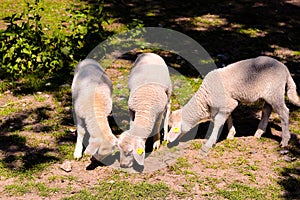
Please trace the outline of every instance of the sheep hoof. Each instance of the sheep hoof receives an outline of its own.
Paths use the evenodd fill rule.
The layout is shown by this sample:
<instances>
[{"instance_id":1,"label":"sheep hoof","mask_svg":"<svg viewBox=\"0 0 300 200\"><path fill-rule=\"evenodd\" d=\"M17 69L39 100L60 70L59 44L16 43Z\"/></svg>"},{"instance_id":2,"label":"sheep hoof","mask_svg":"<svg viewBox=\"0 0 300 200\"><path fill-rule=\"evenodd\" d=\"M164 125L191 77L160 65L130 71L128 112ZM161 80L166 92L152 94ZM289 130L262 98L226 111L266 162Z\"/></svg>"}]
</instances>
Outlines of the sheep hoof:
<instances>
[{"instance_id":1,"label":"sheep hoof","mask_svg":"<svg viewBox=\"0 0 300 200\"><path fill-rule=\"evenodd\" d=\"M199 156L201 158L202 158L206 157L209 153L210 152L210 148L204 145L203 145L200 151Z\"/></svg>"},{"instance_id":2,"label":"sheep hoof","mask_svg":"<svg viewBox=\"0 0 300 200\"><path fill-rule=\"evenodd\" d=\"M169 135L168 131L164 131L164 132L163 136L164 134L163 140L167 141L168 139L168 133ZM167 129L168 128L164 129L167 130Z\"/></svg>"},{"instance_id":3,"label":"sheep hoof","mask_svg":"<svg viewBox=\"0 0 300 200\"><path fill-rule=\"evenodd\" d=\"M235 129L230 129L230 130L227 137L228 140L233 140L234 138L234 136L236 133Z\"/></svg>"},{"instance_id":4,"label":"sheep hoof","mask_svg":"<svg viewBox=\"0 0 300 200\"><path fill-rule=\"evenodd\" d=\"M164 136L163 140L166 141L168 140L168 134L164 134Z\"/></svg>"},{"instance_id":5,"label":"sheep hoof","mask_svg":"<svg viewBox=\"0 0 300 200\"><path fill-rule=\"evenodd\" d=\"M234 136L230 135L228 135L227 138L229 140L233 140L234 138Z\"/></svg>"},{"instance_id":6,"label":"sheep hoof","mask_svg":"<svg viewBox=\"0 0 300 200\"><path fill-rule=\"evenodd\" d=\"M90 151L91 150L87 148L86 150L85 148L84 155L88 156L92 156L94 154Z\"/></svg>"},{"instance_id":7,"label":"sheep hoof","mask_svg":"<svg viewBox=\"0 0 300 200\"><path fill-rule=\"evenodd\" d=\"M75 151L74 154L74 159L77 160L81 159L82 158L82 154L80 151L79 153Z\"/></svg>"},{"instance_id":8,"label":"sheep hoof","mask_svg":"<svg viewBox=\"0 0 300 200\"><path fill-rule=\"evenodd\" d=\"M282 148L287 147L288 147L288 141L290 140L282 140L280 144L280 145Z\"/></svg>"},{"instance_id":9,"label":"sheep hoof","mask_svg":"<svg viewBox=\"0 0 300 200\"><path fill-rule=\"evenodd\" d=\"M263 130L259 129L258 129L255 134L254 137L256 137L257 139L261 139L260 138L264 132Z\"/></svg>"},{"instance_id":10,"label":"sheep hoof","mask_svg":"<svg viewBox=\"0 0 300 200\"><path fill-rule=\"evenodd\" d=\"M79 161L82 157L83 156L79 157L75 157L74 155L74 160Z\"/></svg>"},{"instance_id":11,"label":"sheep hoof","mask_svg":"<svg viewBox=\"0 0 300 200\"><path fill-rule=\"evenodd\" d=\"M154 142L153 146L153 150L155 150L159 149L160 145L160 140L158 140Z\"/></svg>"}]
</instances>

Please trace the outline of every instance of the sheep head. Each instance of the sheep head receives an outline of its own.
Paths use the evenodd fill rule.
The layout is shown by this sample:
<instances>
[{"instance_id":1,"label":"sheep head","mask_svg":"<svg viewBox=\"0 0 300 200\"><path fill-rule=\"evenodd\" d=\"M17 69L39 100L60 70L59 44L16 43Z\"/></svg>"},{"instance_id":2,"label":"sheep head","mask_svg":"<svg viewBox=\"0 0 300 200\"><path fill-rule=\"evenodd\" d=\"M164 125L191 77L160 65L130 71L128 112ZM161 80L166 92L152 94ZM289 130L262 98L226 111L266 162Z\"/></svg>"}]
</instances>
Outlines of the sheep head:
<instances>
[{"instance_id":1,"label":"sheep head","mask_svg":"<svg viewBox=\"0 0 300 200\"><path fill-rule=\"evenodd\" d=\"M133 162L134 160L140 165L144 165L145 153L145 139L138 137L133 136L128 133L128 131L124 131L120 136L118 140L118 147L120 151L120 166L124 168L128 168L133 166Z\"/></svg>"},{"instance_id":2,"label":"sheep head","mask_svg":"<svg viewBox=\"0 0 300 200\"><path fill-rule=\"evenodd\" d=\"M182 133L182 111L181 109L173 112L172 113L170 117L169 123L169 127L171 127L171 128L168 134L167 140L168 142L172 142L176 140Z\"/></svg>"}]
</instances>

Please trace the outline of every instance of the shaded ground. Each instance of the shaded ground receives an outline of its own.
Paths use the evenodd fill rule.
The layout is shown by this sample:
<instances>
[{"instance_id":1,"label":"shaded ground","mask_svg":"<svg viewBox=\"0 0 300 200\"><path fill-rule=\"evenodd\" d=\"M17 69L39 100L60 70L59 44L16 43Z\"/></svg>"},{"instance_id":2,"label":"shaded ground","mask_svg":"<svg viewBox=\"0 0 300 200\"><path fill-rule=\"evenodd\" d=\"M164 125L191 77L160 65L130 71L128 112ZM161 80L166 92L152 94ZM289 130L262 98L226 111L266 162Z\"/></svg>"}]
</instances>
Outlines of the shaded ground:
<instances>
[{"instance_id":1,"label":"shaded ground","mask_svg":"<svg viewBox=\"0 0 300 200\"><path fill-rule=\"evenodd\" d=\"M144 181L153 184L162 182L171 189L167 193L167 199L223 199L232 198L232 193L237 192L243 195L252 191L254 196L250 199L276 199L280 196L295 199L299 194L299 148L299 135L293 135L290 154L284 155L280 152L279 144L280 140L280 125L278 117L275 113L271 117L267 134L260 140L255 139L253 135L259 122L258 118L259 112L256 106L249 107L241 106L233 113L234 123L238 131L236 139L231 141L224 140L227 131L224 127L224 132L217 145L213 148L208 157L200 159L198 155L208 127L207 123L199 125L197 139L183 138L182 142L175 144L173 150L164 146L158 151L150 154L146 161L145 173L139 174L128 174L131 170L118 171L118 161L111 167L95 165L90 171L85 169L92 164L90 159L86 157L77 162L72 159L75 140L75 134L70 123L64 123L66 115L69 111L68 104L56 100L52 94L39 93L35 96L29 95L16 98L11 94L7 93L0 96L1 108L10 107L14 112L1 117L1 135L0 150L3 167L0 180L2 199L27 199L40 198L44 196L48 199L56 199L81 194L83 189L87 189L93 191L100 181L104 181L112 187L121 180L125 180L132 184L138 184ZM35 178L31 178L20 185L30 188L28 192L15 189L8 189L10 185L15 185L18 178L8 175L15 172L32 174ZM295 120L299 117L298 112L292 112L291 129L299 131L299 121ZM72 171L68 173L61 169L61 163L71 160ZM166 151L170 151L174 155L175 150L180 153L174 160ZM53 127L58 119L61 123L57 130ZM45 185L49 190L43 191L37 184ZM163 164L161 169L153 171L159 164ZM60 147L64 146L68 148L61 152ZM129 63L120 59L119 63ZM63 93L62 98L70 93ZM116 69L121 65L117 64ZM61 113L57 113L59 109Z\"/></svg>"},{"instance_id":2,"label":"shaded ground","mask_svg":"<svg viewBox=\"0 0 300 200\"><path fill-rule=\"evenodd\" d=\"M298 199L300 195L299 186L300 182L299 149L299 131L300 111L294 106L288 103L291 113L291 131L293 135L289 153L281 152L279 147L280 137L280 124L277 114L272 114L267 133L261 140L256 140L253 136L259 121L259 106L241 106L235 110L233 115L238 137L234 141L223 140L226 136L226 127L222 136L207 158L199 159L198 154L209 124L199 124L196 140L184 139L179 145L185 146L181 156L158 171L139 174L130 174L103 165L91 170L85 170L92 163L86 157L79 161L73 161L72 154L74 149L75 135L71 112L70 85L64 85L47 89L46 85L44 93L25 94L16 88L0 95L0 106L1 110L0 121L0 199L57 199L74 196L78 199L84 199L80 196L86 189L96 195L99 191L95 187L99 185L110 184L107 190L122 192L123 187L118 187L118 182L125 179L125 184L139 184L144 181L154 184L163 182L169 189L165 191L166 199ZM298 1L222 1L198 1L194 0L182 3L181 1L135 1L113 1L104 4L106 11L115 21L106 28L111 29L131 23L133 18L141 20L145 26L161 26L183 32L200 43L217 62L226 64L242 59L262 55L269 55L286 63L300 89L300 37L300 29L300 5ZM114 82L125 78L136 55L132 53L118 60L108 72ZM67 160L71 161L72 171L68 173L61 169L61 163ZM167 57L165 52L157 52L166 58L170 67L178 60L173 56ZM113 124L114 133L120 133L120 129ZM199 78L192 72L188 75L194 79ZM161 158L155 156L156 152L148 157ZM72 77L65 78L69 84ZM102 197L113 198L113 195ZM125 95L119 97L127 99ZM155 199L150 195L148 199Z\"/></svg>"}]
</instances>

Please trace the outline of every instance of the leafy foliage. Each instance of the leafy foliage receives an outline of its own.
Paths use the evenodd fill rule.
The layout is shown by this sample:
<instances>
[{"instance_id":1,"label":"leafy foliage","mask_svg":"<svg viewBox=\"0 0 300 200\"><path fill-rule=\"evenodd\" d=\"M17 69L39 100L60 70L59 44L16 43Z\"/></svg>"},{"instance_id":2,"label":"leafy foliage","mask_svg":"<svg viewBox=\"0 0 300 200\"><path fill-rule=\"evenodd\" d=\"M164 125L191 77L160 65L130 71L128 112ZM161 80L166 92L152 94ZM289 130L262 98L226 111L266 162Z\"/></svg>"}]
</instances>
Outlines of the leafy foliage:
<instances>
[{"instance_id":1,"label":"leafy foliage","mask_svg":"<svg viewBox=\"0 0 300 200\"><path fill-rule=\"evenodd\" d=\"M38 78L47 78L55 75L60 76L63 74L70 74L78 61L86 56L93 44L98 43L108 36L100 24L104 19L101 3L97 9L91 10L88 8L73 11L69 10L70 14L70 19L66 22L62 21L60 27L52 32L52 34L46 33L50 26L44 25L41 21L41 13L43 9L39 4L39 0L36 0L34 4L27 3L27 9L21 13L15 13L3 20L8 24L6 30L2 31L0 36L1 40L0 49L0 78L4 79L11 76L14 80L29 74L34 74Z\"/></svg>"}]
</instances>

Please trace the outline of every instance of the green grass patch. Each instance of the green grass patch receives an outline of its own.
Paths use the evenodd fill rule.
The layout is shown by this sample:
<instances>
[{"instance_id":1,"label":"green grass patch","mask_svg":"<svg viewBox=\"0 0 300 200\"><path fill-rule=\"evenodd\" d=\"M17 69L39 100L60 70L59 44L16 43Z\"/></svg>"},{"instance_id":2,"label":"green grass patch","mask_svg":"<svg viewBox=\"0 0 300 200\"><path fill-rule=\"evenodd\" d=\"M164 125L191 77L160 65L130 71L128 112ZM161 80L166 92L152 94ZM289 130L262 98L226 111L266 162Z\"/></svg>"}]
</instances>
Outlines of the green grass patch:
<instances>
[{"instance_id":1,"label":"green grass patch","mask_svg":"<svg viewBox=\"0 0 300 200\"><path fill-rule=\"evenodd\" d=\"M122 199L126 200L139 199L165 199L168 195L171 192L169 188L165 183L161 182L156 183L152 184L144 181L136 183L131 183L127 181L112 181L100 180L98 185L93 188L93 190L82 190L77 194L71 197L63 198L64 200L87 199L91 200L106 199Z\"/></svg>"},{"instance_id":2,"label":"green grass patch","mask_svg":"<svg viewBox=\"0 0 300 200\"><path fill-rule=\"evenodd\" d=\"M259 188L253 187L239 183L233 183L229 185L227 189L217 189L217 194L229 200L246 199L265 200L266 198L266 194L262 192L263 191Z\"/></svg>"},{"instance_id":3,"label":"green grass patch","mask_svg":"<svg viewBox=\"0 0 300 200\"><path fill-rule=\"evenodd\" d=\"M0 116L6 116L11 114L12 113L17 112L20 108L15 107L15 103L16 104L14 101L8 101L6 104L0 107L1 108L0 112Z\"/></svg>"},{"instance_id":4,"label":"green grass patch","mask_svg":"<svg viewBox=\"0 0 300 200\"><path fill-rule=\"evenodd\" d=\"M202 80L203 79L198 78L194 79L195 78L189 78L182 75L176 74L171 74L171 80L173 84L173 88L171 100L172 100L172 106L177 105L176 107L185 105L188 101L194 94L198 89L201 84Z\"/></svg>"},{"instance_id":5,"label":"green grass patch","mask_svg":"<svg viewBox=\"0 0 300 200\"><path fill-rule=\"evenodd\" d=\"M61 22L67 22L70 16L67 14L67 10L68 10L75 7L75 5L82 8L87 7L84 3L82 3L78 4L76 0L69 1L65 0L40 0L39 3L38 7L43 9L41 9L39 14L42 16L41 21L45 26L46 24L48 28L43 31L46 31L51 32L57 30L61 28ZM15 0L17 1L9 0L1 0L0 3L1 3L3 8L4 8L4 12L0 12L0 18L4 18L9 16L17 12L20 13L26 10L27 3L33 4L36 1L32 0Z\"/></svg>"},{"instance_id":6,"label":"green grass patch","mask_svg":"<svg viewBox=\"0 0 300 200\"><path fill-rule=\"evenodd\" d=\"M299 56L300 55L300 51L295 51L293 52L294 56Z\"/></svg>"},{"instance_id":7,"label":"green grass patch","mask_svg":"<svg viewBox=\"0 0 300 200\"><path fill-rule=\"evenodd\" d=\"M242 28L238 29L238 31L239 33L247 35L252 38L258 37L266 34L266 32L256 28Z\"/></svg>"},{"instance_id":8,"label":"green grass patch","mask_svg":"<svg viewBox=\"0 0 300 200\"><path fill-rule=\"evenodd\" d=\"M65 144L61 144L58 146L58 150L59 152L63 157L63 159L73 159L73 152L75 148L75 144L71 143L73 144L66 143Z\"/></svg>"},{"instance_id":9,"label":"green grass patch","mask_svg":"<svg viewBox=\"0 0 300 200\"><path fill-rule=\"evenodd\" d=\"M3 12L0 12L0 18L3 18L8 16L16 12L20 12L24 11L24 10L26 6L26 2L34 2L34 0L26 0L28 1L20 0L2 0L0 1L2 9Z\"/></svg>"},{"instance_id":10,"label":"green grass patch","mask_svg":"<svg viewBox=\"0 0 300 200\"><path fill-rule=\"evenodd\" d=\"M16 196L20 196L25 194L29 192L30 192L30 188L26 187L28 186L17 184L12 184L10 185L6 185L4 189L5 189L5 191L11 195Z\"/></svg>"},{"instance_id":11,"label":"green grass patch","mask_svg":"<svg viewBox=\"0 0 300 200\"><path fill-rule=\"evenodd\" d=\"M191 148L195 150L200 150L202 146L202 143L199 141L197 141L193 140L191 144Z\"/></svg>"},{"instance_id":12,"label":"green grass patch","mask_svg":"<svg viewBox=\"0 0 300 200\"><path fill-rule=\"evenodd\" d=\"M42 102L46 101L47 98L43 95L39 94L34 94L34 100L38 102Z\"/></svg>"},{"instance_id":13,"label":"green grass patch","mask_svg":"<svg viewBox=\"0 0 300 200\"><path fill-rule=\"evenodd\" d=\"M169 165L169 170L172 171L173 171L177 174L183 174L185 173L185 169L186 169L192 166L189 162L187 158L181 157L179 157L176 162L176 163L170 166Z\"/></svg>"},{"instance_id":14,"label":"green grass patch","mask_svg":"<svg viewBox=\"0 0 300 200\"><path fill-rule=\"evenodd\" d=\"M220 16L211 14L205 14L207 15L198 16L200 17L195 17L192 22L194 25L202 27L218 27L226 24L227 22L225 18L221 18Z\"/></svg>"},{"instance_id":15,"label":"green grass patch","mask_svg":"<svg viewBox=\"0 0 300 200\"><path fill-rule=\"evenodd\" d=\"M30 181L31 182L27 182L24 184L13 184L5 186L5 191L11 195L14 196L20 196L30 192L32 192L32 190L34 190L38 192L40 196L47 197L51 195L52 193L57 192L61 189L57 188L53 188L48 186L43 183Z\"/></svg>"},{"instance_id":16,"label":"green grass patch","mask_svg":"<svg viewBox=\"0 0 300 200\"><path fill-rule=\"evenodd\" d=\"M52 175L54 176L50 176L48 179L49 182L61 181L62 182L66 181L70 182L70 183L78 180L78 177L70 175Z\"/></svg>"}]
</instances>

